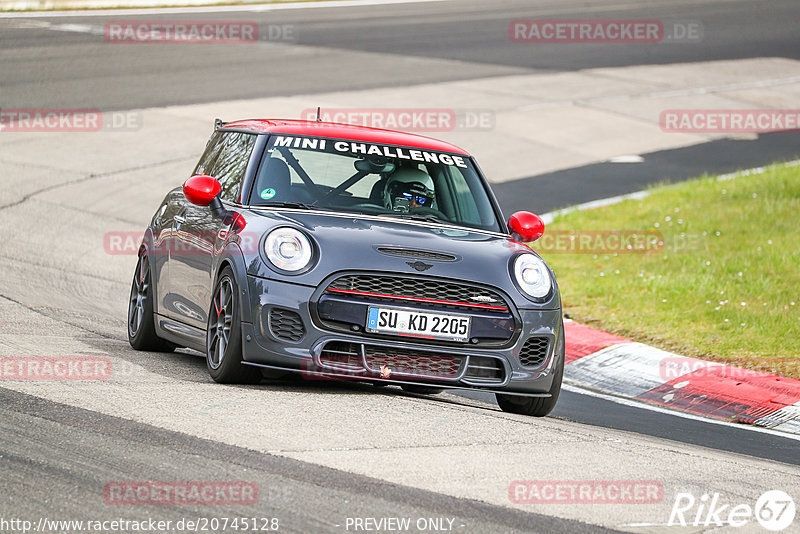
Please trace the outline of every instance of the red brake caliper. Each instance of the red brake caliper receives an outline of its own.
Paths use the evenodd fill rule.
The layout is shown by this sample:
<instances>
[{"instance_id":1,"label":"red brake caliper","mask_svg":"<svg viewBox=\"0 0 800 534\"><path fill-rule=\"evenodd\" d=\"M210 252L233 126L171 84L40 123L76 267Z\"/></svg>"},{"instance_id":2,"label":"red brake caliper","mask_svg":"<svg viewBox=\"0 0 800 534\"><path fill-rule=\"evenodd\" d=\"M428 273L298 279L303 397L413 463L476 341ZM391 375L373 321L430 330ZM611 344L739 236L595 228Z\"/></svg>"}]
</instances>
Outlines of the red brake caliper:
<instances>
[{"instance_id":1,"label":"red brake caliper","mask_svg":"<svg viewBox=\"0 0 800 534\"><path fill-rule=\"evenodd\" d=\"M220 284L219 295L219 305L218 307L216 300L214 303L215 308L218 318L221 314L222 308L222 284Z\"/></svg>"}]
</instances>

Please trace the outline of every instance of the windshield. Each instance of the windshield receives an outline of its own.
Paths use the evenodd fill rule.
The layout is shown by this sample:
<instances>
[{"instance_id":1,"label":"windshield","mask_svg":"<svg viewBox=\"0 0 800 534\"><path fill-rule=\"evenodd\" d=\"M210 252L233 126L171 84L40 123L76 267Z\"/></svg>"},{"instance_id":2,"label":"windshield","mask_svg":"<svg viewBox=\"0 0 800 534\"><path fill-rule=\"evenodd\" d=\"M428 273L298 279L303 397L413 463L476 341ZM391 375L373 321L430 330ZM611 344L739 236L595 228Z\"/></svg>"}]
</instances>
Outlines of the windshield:
<instances>
[{"instance_id":1,"label":"windshield","mask_svg":"<svg viewBox=\"0 0 800 534\"><path fill-rule=\"evenodd\" d=\"M328 210L426 220L500 232L499 224L483 182L470 159L462 155L361 142L287 135L276 135L271 138L258 170L250 202L254 206L279 206Z\"/></svg>"}]
</instances>

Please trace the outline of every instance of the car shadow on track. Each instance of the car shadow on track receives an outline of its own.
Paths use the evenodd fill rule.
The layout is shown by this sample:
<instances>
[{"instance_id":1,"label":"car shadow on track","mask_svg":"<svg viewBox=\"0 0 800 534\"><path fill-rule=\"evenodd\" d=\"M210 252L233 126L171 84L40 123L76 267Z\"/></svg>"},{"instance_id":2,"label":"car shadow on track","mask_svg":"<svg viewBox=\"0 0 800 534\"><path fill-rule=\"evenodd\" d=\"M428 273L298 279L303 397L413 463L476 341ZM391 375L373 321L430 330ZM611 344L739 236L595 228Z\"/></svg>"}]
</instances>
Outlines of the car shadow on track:
<instances>
[{"instance_id":1,"label":"car shadow on track","mask_svg":"<svg viewBox=\"0 0 800 534\"><path fill-rule=\"evenodd\" d=\"M320 377L307 377L299 373L288 373L279 377L265 377L257 384L243 384L219 385L219 387L292 393L305 393L311 395L353 395L395 397L417 399L439 404L480 410L516 418L512 415L504 414L494 402L493 393L477 390L471 391L451 390L438 395L423 394L404 391L397 385L378 386L367 381L355 380L343 380ZM111 345L105 340L99 343L93 343L96 347L123 361L119 367L127 367L132 378L138 367L147 372L177 381L195 383L213 383L207 371L205 359L201 353L190 349L181 348L171 353L137 352L129 349L126 341L124 349L116 339Z\"/></svg>"}]
</instances>

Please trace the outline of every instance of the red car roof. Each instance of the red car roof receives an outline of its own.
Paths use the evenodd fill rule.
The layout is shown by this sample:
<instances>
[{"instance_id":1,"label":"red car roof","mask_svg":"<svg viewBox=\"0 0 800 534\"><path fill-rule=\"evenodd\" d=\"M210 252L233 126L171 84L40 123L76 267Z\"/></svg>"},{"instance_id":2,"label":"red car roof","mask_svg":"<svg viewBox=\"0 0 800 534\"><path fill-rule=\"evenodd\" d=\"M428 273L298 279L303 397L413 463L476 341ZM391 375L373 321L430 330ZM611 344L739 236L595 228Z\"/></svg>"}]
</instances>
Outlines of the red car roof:
<instances>
[{"instance_id":1,"label":"red car roof","mask_svg":"<svg viewBox=\"0 0 800 534\"><path fill-rule=\"evenodd\" d=\"M299 120L248 119L225 123L221 128L245 130L257 133L278 133L322 137L419 148L430 150L462 154L469 156L467 152L457 146L438 140L418 135L367 127L334 123Z\"/></svg>"}]
</instances>

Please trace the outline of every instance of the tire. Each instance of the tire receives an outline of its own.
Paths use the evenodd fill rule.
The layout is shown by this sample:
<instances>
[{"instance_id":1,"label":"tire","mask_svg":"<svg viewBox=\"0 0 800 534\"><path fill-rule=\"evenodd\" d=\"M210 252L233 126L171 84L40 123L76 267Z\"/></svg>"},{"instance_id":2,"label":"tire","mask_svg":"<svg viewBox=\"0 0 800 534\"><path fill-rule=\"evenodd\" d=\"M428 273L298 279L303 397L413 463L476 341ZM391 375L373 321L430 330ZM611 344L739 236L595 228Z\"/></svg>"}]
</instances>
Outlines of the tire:
<instances>
[{"instance_id":1,"label":"tire","mask_svg":"<svg viewBox=\"0 0 800 534\"><path fill-rule=\"evenodd\" d=\"M537 417L543 417L549 414L556 406L559 396L563 379L564 363L564 352L565 348L563 323L560 332L560 345L558 349L559 353L554 356L561 361L556 363L556 368L552 384L549 390L550 397L528 397L513 395L495 394L497 402L501 409L506 412Z\"/></svg>"},{"instance_id":2,"label":"tire","mask_svg":"<svg viewBox=\"0 0 800 534\"><path fill-rule=\"evenodd\" d=\"M153 307L153 294L151 274L148 257L145 251L139 258L132 282L128 311L128 339L132 348L139 351L162 352L171 352L175 349L176 345L157 336L155 329Z\"/></svg>"},{"instance_id":3,"label":"tire","mask_svg":"<svg viewBox=\"0 0 800 534\"><path fill-rule=\"evenodd\" d=\"M242 364L242 338L238 288L234 274L230 267L225 267L221 272L216 283L209 312L206 342L206 360L208 371L212 379L218 383L235 384L249 384L258 383L262 377L260 369Z\"/></svg>"},{"instance_id":4,"label":"tire","mask_svg":"<svg viewBox=\"0 0 800 534\"><path fill-rule=\"evenodd\" d=\"M406 392L418 394L433 395L442 393L444 390L443 388L439 388L423 386L411 385L401 385L401 388Z\"/></svg>"}]
</instances>

